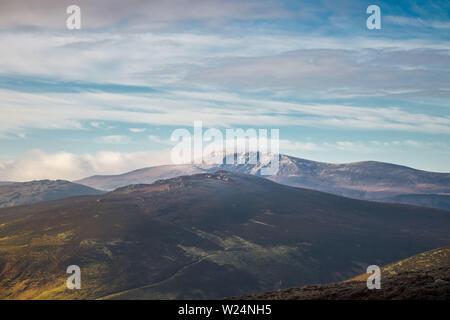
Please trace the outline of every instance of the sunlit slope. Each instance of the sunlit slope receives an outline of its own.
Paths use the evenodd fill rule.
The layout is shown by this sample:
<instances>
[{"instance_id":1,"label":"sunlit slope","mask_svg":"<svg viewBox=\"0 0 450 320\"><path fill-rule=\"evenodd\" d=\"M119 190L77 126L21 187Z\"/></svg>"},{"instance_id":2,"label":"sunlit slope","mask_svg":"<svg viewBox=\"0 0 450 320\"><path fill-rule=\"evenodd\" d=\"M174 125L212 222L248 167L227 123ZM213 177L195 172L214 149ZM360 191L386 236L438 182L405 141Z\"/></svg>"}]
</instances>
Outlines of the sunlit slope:
<instances>
[{"instance_id":1,"label":"sunlit slope","mask_svg":"<svg viewBox=\"0 0 450 320\"><path fill-rule=\"evenodd\" d=\"M368 290L366 282L369 274L365 273L347 281L329 284L291 288L285 290L274 292L270 292L243 297L236 297L232 299L346 299L381 299L386 300L390 299L433 300L450 300L450 246L446 246L419 254L388 265L381 268L380 290Z\"/></svg>"}]
</instances>

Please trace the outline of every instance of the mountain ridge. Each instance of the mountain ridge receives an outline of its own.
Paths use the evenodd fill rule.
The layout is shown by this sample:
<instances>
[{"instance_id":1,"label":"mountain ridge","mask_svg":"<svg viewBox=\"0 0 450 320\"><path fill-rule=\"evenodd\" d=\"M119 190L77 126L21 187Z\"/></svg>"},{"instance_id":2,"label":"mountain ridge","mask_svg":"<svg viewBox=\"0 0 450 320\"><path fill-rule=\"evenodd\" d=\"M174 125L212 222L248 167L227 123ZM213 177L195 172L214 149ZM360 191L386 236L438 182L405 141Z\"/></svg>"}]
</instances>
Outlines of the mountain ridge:
<instances>
[{"instance_id":1,"label":"mountain ridge","mask_svg":"<svg viewBox=\"0 0 450 320\"><path fill-rule=\"evenodd\" d=\"M395 164L373 161L363 161L344 164L334 164L303 159L284 155L280 155L280 167L278 173L272 176L262 176L265 178L286 185L316 190L357 199L393 202L396 198L398 202L431 207L448 210L447 200L433 201L433 197L440 196L445 198L450 197L450 173L429 172ZM198 165L179 165L175 166L167 165L140 169L119 175L99 176L93 176L79 180L75 182L105 190L110 190L130 184L143 183L150 183L160 179L164 179L182 175L212 172L220 170L248 174L260 175L261 169L269 164L267 162L252 164L248 164L249 154L238 155L246 162L244 164ZM403 200L399 195L410 195L407 200Z\"/></svg>"},{"instance_id":2,"label":"mountain ridge","mask_svg":"<svg viewBox=\"0 0 450 320\"><path fill-rule=\"evenodd\" d=\"M99 194L103 193L102 191L83 185L63 180L50 180L35 180L27 182L17 182L0 185L0 207L6 207L31 204L44 201L55 200L75 196Z\"/></svg>"}]
</instances>

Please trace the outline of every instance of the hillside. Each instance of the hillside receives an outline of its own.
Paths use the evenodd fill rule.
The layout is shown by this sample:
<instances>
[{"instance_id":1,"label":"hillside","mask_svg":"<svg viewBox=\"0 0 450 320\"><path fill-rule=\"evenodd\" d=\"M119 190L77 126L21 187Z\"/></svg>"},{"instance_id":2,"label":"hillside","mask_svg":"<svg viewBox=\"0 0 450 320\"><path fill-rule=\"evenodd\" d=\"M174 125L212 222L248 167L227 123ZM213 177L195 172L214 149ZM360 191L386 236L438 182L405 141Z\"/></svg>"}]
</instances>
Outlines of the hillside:
<instances>
[{"instance_id":1,"label":"hillside","mask_svg":"<svg viewBox=\"0 0 450 320\"><path fill-rule=\"evenodd\" d=\"M398 195L393 197L382 199L383 201L395 203L402 203L416 205L426 207L437 208L446 210L450 211L450 195L428 194L406 194L402 195Z\"/></svg>"},{"instance_id":2,"label":"hillside","mask_svg":"<svg viewBox=\"0 0 450 320\"><path fill-rule=\"evenodd\" d=\"M430 249L449 244L450 214L446 211L403 205L371 202L349 199L311 190L289 187L255 176L238 174L221 171L157 181L150 185L135 185L124 187L103 195L77 197L25 206L0 209L0 298L7 299L191 299L218 298L256 293L302 285L341 281L358 275L369 264L383 265ZM66 267L73 264L80 265L82 272L82 290L70 291L65 288Z\"/></svg>"},{"instance_id":3,"label":"hillside","mask_svg":"<svg viewBox=\"0 0 450 320\"><path fill-rule=\"evenodd\" d=\"M39 202L59 199L76 196L100 194L102 192L86 186L62 180L41 180L39 181L33 181L21 183L11 183L0 185L0 207L7 207L31 204Z\"/></svg>"},{"instance_id":4,"label":"hillside","mask_svg":"<svg viewBox=\"0 0 450 320\"><path fill-rule=\"evenodd\" d=\"M422 253L406 259L393 263L381 268L381 290L367 290L366 281L368 274L363 274L350 280L339 283L292 288L284 290L242 297L236 297L230 299L254 300L281 300L291 299L298 300L323 299L331 300L340 299L346 300L355 299L385 300L392 299L428 300L433 299L446 300L450 300L450 246L444 247Z\"/></svg>"}]
</instances>

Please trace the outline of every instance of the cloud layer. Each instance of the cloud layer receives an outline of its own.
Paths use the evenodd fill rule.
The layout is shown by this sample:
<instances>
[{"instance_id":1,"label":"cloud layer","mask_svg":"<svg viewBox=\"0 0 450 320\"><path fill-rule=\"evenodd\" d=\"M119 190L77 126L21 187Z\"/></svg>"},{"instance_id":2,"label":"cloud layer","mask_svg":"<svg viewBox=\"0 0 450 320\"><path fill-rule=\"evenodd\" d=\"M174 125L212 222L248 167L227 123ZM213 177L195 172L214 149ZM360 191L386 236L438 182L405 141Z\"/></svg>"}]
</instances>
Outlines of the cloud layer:
<instances>
[{"instance_id":1,"label":"cloud layer","mask_svg":"<svg viewBox=\"0 0 450 320\"><path fill-rule=\"evenodd\" d=\"M450 134L450 117L426 114L417 112L410 112L394 107L368 107L331 104L307 104L265 99L248 98L221 92L207 92L177 91L146 95L115 94L98 92L73 94L74 93L58 94L19 93L12 91L0 90L0 102L4 116L0 118L0 133L6 135L26 129L83 129L83 122L92 120L103 121L118 121L151 125L192 126L195 120L202 120L205 126L221 127L226 126L250 126L265 127L272 126L279 127L288 125L318 128L328 128L352 130L384 130L429 133ZM99 139L104 142L121 141L126 142L123 136L107 136Z\"/></svg>"}]
</instances>

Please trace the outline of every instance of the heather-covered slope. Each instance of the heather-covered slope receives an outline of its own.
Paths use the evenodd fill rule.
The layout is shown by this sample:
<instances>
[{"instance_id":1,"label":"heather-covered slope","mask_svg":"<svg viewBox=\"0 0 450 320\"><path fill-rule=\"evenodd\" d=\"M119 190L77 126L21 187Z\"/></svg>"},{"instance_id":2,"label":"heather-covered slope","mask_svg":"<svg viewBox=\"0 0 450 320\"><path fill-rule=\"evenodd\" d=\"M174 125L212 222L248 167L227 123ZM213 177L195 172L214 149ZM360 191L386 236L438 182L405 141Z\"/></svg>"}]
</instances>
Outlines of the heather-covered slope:
<instances>
[{"instance_id":1,"label":"heather-covered slope","mask_svg":"<svg viewBox=\"0 0 450 320\"><path fill-rule=\"evenodd\" d=\"M370 264L383 265L423 251L450 243L450 214L446 211L402 205L371 202L349 199L315 191L284 186L256 176L236 174L222 171L158 181L150 185L134 185L121 188L107 194L72 198L0 210L0 298L23 298L59 299L90 298L148 299L217 298L248 294L301 285L342 281L361 273L361 269ZM82 290L69 291L65 287L66 267L73 264L80 265L82 272Z\"/></svg>"},{"instance_id":2,"label":"heather-covered slope","mask_svg":"<svg viewBox=\"0 0 450 320\"><path fill-rule=\"evenodd\" d=\"M378 290L367 290L366 280L369 274L363 274L348 281L337 283L300 287L242 297L236 297L231 299L267 299L271 300L290 299L300 300L315 299L339 299L346 300L353 299L386 300L390 299L433 300L450 300L450 246L444 247L422 253L400 261L393 263L381 268L381 288Z\"/></svg>"}]
</instances>

